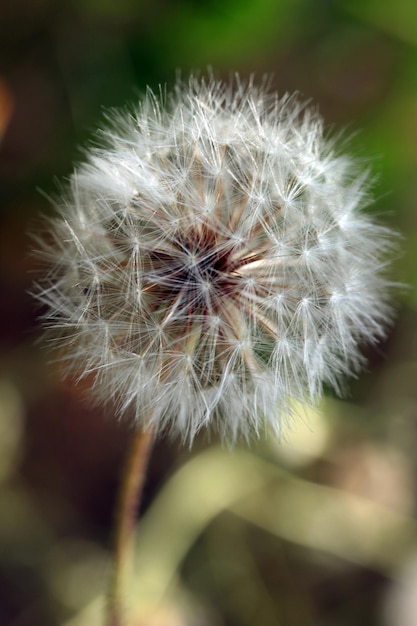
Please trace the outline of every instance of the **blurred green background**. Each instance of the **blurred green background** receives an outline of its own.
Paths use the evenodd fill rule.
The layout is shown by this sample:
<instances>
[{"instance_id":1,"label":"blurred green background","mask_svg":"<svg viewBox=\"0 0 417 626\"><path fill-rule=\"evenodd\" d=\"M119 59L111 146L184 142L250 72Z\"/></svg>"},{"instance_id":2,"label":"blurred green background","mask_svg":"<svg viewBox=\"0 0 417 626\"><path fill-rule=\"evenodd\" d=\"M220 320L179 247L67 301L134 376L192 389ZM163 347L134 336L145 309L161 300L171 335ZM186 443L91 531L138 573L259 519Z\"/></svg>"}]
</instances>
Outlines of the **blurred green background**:
<instances>
[{"instance_id":1,"label":"blurred green background","mask_svg":"<svg viewBox=\"0 0 417 626\"><path fill-rule=\"evenodd\" d=\"M417 444L416 325L417 289L417 7L416 0L118 0L3 0L0 12L0 195L1 199L0 288L0 624L6 626L97 626L103 623L103 591L108 583L112 512L123 458L131 433L127 425L113 421L111 411L91 410L83 399L81 391L61 381L40 344L36 310L27 292L33 279L28 232L36 224L39 214L52 211L45 195L55 192L57 179L68 176L106 108L134 101L146 85L173 84L176 73L212 66L217 76L227 79L231 73L272 75L272 86L281 93L295 90L317 103L330 128L345 129L353 153L371 159L376 177L374 211L383 221L403 233L403 253L394 263L393 278L411 286L397 293L397 318L385 342L367 353L370 366L343 401L331 397L293 426L282 442L260 441L232 452L201 440L190 451L176 442L160 440L152 457L137 545L136 573L131 587L131 626L415 626L417 622L417 539L416 454Z\"/></svg>"}]
</instances>

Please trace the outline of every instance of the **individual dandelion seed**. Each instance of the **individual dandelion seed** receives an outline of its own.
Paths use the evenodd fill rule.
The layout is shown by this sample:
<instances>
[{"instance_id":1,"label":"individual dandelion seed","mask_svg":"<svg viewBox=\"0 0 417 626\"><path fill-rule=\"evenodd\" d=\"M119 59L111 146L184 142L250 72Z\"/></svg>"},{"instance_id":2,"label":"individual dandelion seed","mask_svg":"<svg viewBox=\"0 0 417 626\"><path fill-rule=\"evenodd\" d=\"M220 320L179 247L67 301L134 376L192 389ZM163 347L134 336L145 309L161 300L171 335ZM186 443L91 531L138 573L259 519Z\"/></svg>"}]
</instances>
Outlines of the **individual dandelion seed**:
<instances>
[{"instance_id":1,"label":"individual dandelion seed","mask_svg":"<svg viewBox=\"0 0 417 626\"><path fill-rule=\"evenodd\" d=\"M50 220L50 236L40 240L41 253L51 265L46 277L37 288L37 296L46 306L45 323L69 373L92 381L92 391L97 401L114 401L121 414L130 413L139 424L152 426L156 432L170 430L190 440L203 428L215 428L226 441L259 432L266 423L278 432L293 400L316 402L327 384L339 391L342 376L355 374L363 364L360 345L380 339L390 314L388 299L389 284L384 272L392 240L391 233L362 211L369 201L369 175L348 157L339 154L334 141L325 138L321 116L291 96L280 98L261 87L235 79L229 86L210 77L179 84L169 96L160 99L149 91L133 111L111 114L109 128L100 131L101 145L89 150L86 161L77 168L57 206L58 216Z\"/></svg>"}]
</instances>

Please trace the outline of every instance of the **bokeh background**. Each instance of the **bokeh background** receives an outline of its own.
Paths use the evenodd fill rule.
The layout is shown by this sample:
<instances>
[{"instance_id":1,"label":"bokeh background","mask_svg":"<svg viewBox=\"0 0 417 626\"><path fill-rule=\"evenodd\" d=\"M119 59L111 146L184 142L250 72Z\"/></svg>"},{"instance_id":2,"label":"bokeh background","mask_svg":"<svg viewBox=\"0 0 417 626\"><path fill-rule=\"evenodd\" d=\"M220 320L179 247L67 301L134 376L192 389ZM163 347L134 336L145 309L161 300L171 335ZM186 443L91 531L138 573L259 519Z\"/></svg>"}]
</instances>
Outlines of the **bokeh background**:
<instances>
[{"instance_id":1,"label":"bokeh background","mask_svg":"<svg viewBox=\"0 0 417 626\"><path fill-rule=\"evenodd\" d=\"M270 439L231 451L221 449L216 441L198 441L191 451L175 441L159 441L152 458L137 541L136 569L131 592L131 625L141 626L417 626L417 387L416 383L417 183L417 2L409 0L2 0L0 11L0 221L0 624L6 626L95 626L103 623L103 593L108 582L113 510L123 457L132 433L127 424L115 422L110 411L91 410L78 389L62 381L40 343L36 309L28 293L34 275L28 233L41 215L52 211L47 196L56 190L56 180L68 176L106 108L134 101L146 85L173 84L176 73L210 67L225 80L234 72L272 75L272 84L280 93L296 91L317 103L330 128L345 129L353 153L371 160L376 179L373 211L387 224L402 232L401 253L393 266L393 279L410 286L397 292L397 316L385 342L367 352L370 367L358 381L352 381L347 399L328 398L293 425L281 443Z\"/></svg>"}]
</instances>

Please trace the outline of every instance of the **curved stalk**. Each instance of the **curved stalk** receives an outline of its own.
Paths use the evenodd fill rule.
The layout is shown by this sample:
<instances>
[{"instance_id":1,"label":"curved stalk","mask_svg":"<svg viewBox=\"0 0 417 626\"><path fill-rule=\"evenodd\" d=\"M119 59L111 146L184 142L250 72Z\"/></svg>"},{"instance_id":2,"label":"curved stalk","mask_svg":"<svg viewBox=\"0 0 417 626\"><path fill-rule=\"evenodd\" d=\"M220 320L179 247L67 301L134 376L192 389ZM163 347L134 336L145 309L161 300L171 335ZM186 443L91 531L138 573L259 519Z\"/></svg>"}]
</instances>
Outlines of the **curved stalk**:
<instances>
[{"instance_id":1,"label":"curved stalk","mask_svg":"<svg viewBox=\"0 0 417 626\"><path fill-rule=\"evenodd\" d=\"M108 596L107 621L108 626L122 626L126 623L125 618L125 602L126 590L132 567L133 545L134 531L148 464L155 437L153 430L149 428L143 431L139 429L135 432L122 477L116 514L113 555L113 569Z\"/></svg>"}]
</instances>

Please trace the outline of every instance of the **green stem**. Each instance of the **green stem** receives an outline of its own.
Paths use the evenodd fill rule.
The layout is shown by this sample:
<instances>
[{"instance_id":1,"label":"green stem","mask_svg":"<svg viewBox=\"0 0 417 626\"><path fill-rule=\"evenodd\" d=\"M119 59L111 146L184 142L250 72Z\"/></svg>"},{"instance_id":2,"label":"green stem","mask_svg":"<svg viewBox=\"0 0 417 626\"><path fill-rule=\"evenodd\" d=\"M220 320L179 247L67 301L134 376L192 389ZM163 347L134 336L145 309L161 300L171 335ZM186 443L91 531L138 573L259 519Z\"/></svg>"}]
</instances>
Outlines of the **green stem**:
<instances>
[{"instance_id":1,"label":"green stem","mask_svg":"<svg viewBox=\"0 0 417 626\"><path fill-rule=\"evenodd\" d=\"M138 429L135 434L122 476L122 481L119 494L119 500L116 512L114 549L113 556L113 571L108 596L108 605L107 620L108 626L123 626L125 622L125 597L132 564L134 531L148 464L154 441L154 433L151 428L144 431Z\"/></svg>"}]
</instances>

